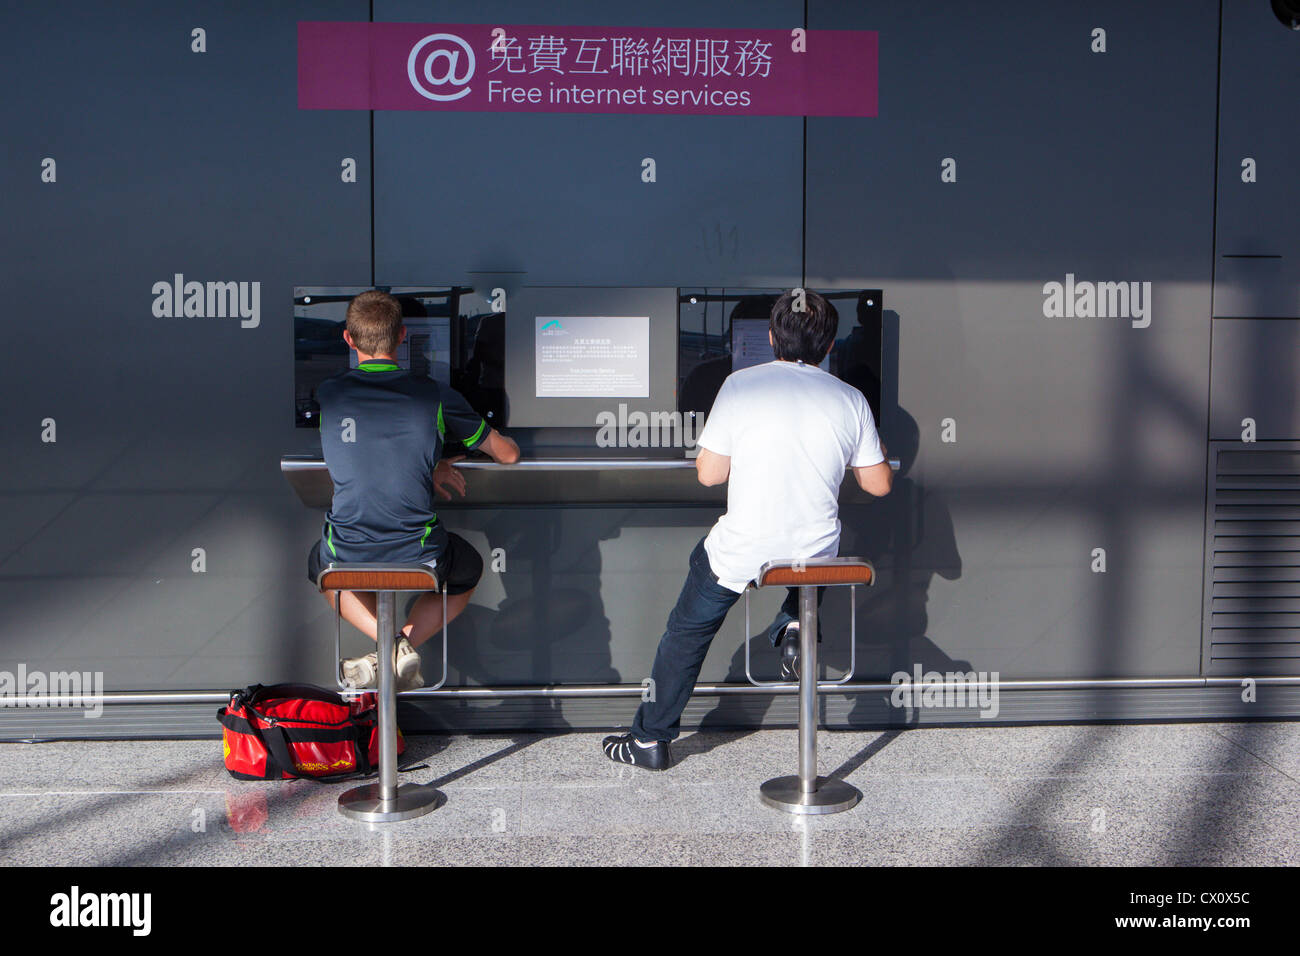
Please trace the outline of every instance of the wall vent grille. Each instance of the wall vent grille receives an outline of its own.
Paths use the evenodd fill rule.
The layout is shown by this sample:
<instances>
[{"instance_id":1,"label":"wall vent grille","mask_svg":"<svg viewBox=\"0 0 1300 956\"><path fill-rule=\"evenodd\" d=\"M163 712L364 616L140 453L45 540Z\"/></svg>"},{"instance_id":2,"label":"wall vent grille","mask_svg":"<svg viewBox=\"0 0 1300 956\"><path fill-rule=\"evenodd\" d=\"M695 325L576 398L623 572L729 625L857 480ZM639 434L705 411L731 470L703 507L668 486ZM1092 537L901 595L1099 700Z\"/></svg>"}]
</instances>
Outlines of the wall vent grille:
<instances>
[{"instance_id":1,"label":"wall vent grille","mask_svg":"<svg viewBox=\"0 0 1300 956\"><path fill-rule=\"evenodd\" d=\"M1253 448L1239 443L1211 442L1210 489L1207 522L1207 562L1204 671L1207 676L1263 676L1300 674L1300 450L1291 443L1261 443Z\"/></svg>"}]
</instances>

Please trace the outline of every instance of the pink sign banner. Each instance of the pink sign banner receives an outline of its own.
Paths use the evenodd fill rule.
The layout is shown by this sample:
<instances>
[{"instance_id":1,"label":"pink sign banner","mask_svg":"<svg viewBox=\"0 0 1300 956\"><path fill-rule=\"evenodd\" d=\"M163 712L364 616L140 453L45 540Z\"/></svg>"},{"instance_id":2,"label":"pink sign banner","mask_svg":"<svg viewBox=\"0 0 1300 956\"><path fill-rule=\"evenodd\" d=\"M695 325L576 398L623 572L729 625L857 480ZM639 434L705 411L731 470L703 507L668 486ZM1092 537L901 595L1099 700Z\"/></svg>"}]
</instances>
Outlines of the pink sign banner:
<instances>
[{"instance_id":1,"label":"pink sign banner","mask_svg":"<svg viewBox=\"0 0 1300 956\"><path fill-rule=\"evenodd\" d=\"M298 23L298 88L300 109L428 110L441 111L822 116L876 116L878 90L878 34L873 31L841 31L625 28L621 27L314 22Z\"/></svg>"}]
</instances>

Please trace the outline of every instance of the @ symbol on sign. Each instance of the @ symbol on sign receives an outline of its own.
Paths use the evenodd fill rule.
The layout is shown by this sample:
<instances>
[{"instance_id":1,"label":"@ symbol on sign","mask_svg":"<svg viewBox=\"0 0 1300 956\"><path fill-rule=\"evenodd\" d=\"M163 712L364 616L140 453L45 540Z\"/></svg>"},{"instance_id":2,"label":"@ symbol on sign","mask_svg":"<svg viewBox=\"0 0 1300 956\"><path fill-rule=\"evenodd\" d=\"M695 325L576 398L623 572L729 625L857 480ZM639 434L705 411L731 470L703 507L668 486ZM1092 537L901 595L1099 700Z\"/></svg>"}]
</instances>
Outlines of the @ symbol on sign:
<instances>
[{"instance_id":1,"label":"@ symbol on sign","mask_svg":"<svg viewBox=\"0 0 1300 956\"><path fill-rule=\"evenodd\" d=\"M414 89L425 98L437 101L449 101L458 99L471 92L468 83L474 74L475 58L471 46L461 37L446 33L438 33L425 36L413 46L408 57L408 77ZM425 57L422 70L417 70L417 63L425 47L439 41L445 41L448 45L435 49ZM426 87L426 83L434 88L450 84L460 88L457 92L446 94L440 93ZM439 59L446 60L445 70L439 77L433 74L435 64ZM463 75L457 75L460 51L464 52L467 61Z\"/></svg>"}]
</instances>

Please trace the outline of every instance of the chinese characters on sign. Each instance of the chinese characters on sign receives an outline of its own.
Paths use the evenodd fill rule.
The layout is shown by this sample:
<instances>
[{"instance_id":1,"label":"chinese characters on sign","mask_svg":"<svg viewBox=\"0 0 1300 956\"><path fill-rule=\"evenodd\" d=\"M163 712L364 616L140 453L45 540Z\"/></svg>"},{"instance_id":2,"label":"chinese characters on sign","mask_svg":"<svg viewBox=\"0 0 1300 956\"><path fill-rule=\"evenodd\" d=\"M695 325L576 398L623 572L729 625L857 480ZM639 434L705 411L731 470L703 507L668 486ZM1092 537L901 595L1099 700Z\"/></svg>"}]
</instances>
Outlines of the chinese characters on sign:
<instances>
[{"instance_id":1,"label":"chinese characters on sign","mask_svg":"<svg viewBox=\"0 0 1300 956\"><path fill-rule=\"evenodd\" d=\"M499 36L491 45L492 74L502 69L509 73L535 73L550 71L560 75L568 73L593 75L615 73L622 76L713 76L766 77L770 75L772 43L757 39L742 40L656 37L653 41L629 37L578 38L571 41L549 33L522 40L517 37Z\"/></svg>"}]
</instances>

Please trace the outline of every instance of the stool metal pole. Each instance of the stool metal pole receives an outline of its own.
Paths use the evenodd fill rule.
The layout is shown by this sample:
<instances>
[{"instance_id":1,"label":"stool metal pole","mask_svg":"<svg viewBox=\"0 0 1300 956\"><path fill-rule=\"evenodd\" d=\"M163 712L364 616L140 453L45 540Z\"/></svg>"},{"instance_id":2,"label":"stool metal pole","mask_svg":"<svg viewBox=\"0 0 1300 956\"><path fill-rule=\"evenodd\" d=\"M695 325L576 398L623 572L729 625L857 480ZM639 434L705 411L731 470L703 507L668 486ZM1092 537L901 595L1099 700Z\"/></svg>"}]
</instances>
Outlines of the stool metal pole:
<instances>
[{"instance_id":1,"label":"stool metal pole","mask_svg":"<svg viewBox=\"0 0 1300 956\"><path fill-rule=\"evenodd\" d=\"M433 810L443 802L445 796L435 789L411 784L399 787L397 783L397 765L396 680L394 669L396 635L395 593L391 591L376 592L377 615L378 722L380 778L378 784L365 785L348 790L339 797L339 811L346 816L366 822L395 822L420 816Z\"/></svg>"},{"instance_id":2,"label":"stool metal pole","mask_svg":"<svg viewBox=\"0 0 1300 956\"><path fill-rule=\"evenodd\" d=\"M800 674L798 727L799 741L799 772L797 776L784 776L770 779L761 785L760 796L765 805L791 813L802 814L827 814L848 810L859 802L862 795L856 788L842 780L817 776L817 631L818 623L817 590L816 586L800 586Z\"/></svg>"},{"instance_id":3,"label":"stool metal pole","mask_svg":"<svg viewBox=\"0 0 1300 956\"><path fill-rule=\"evenodd\" d=\"M397 793L397 757L395 703L396 692L394 666L395 644L394 630L395 608L395 594L390 591L376 593L377 614L378 702L378 720L381 810L394 810Z\"/></svg>"},{"instance_id":4,"label":"stool metal pole","mask_svg":"<svg viewBox=\"0 0 1300 956\"><path fill-rule=\"evenodd\" d=\"M800 653L801 661L798 718L800 791L805 794L815 793L817 789L817 642L818 612L815 587L800 587ZM809 675L806 680L802 675Z\"/></svg>"}]
</instances>

